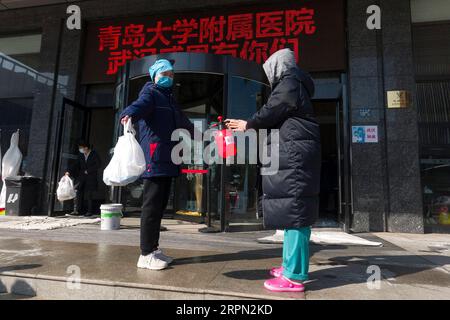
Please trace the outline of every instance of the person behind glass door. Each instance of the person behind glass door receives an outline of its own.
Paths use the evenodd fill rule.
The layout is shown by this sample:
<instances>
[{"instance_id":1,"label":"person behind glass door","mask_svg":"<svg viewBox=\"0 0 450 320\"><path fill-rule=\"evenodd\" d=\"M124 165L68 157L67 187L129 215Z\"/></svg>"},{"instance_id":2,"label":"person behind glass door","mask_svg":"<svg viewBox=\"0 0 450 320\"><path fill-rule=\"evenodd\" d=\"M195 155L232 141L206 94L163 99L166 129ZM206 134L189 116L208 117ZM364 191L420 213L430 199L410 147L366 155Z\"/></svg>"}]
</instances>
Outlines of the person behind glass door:
<instances>
[{"instance_id":1,"label":"person behind glass door","mask_svg":"<svg viewBox=\"0 0 450 320\"><path fill-rule=\"evenodd\" d=\"M264 285L268 290L278 292L299 292L304 291L303 281L308 280L309 260L309 241L311 233L311 228L318 215L319 206L321 151L319 126L314 118L311 98L314 94L314 84L310 75L303 71L297 66L294 53L289 49L283 49L276 52L264 63L263 67L271 86L272 91L267 103L247 121L227 118L226 123L229 128L238 131L244 131L250 129L279 129L279 171L274 175L262 175L263 198L262 205L265 227L273 229L285 229L282 266L271 269L270 273L274 278L266 281Z\"/></svg>"},{"instance_id":2,"label":"person behind glass door","mask_svg":"<svg viewBox=\"0 0 450 320\"><path fill-rule=\"evenodd\" d=\"M129 119L138 125L140 144L145 154L147 167L142 176L144 180L143 201L141 220L141 234L140 238L141 254L136 267L153 270L163 270L174 260L159 249L159 244L161 221L168 202L172 179L180 175L180 166L173 163L171 159L171 151L176 142L171 141L171 135L174 130L180 128L187 129L194 137L194 126L176 104L172 92L174 72L173 63L165 59L159 59L149 69L151 81L146 83L142 89L137 100L123 110L120 116L121 123L125 124Z\"/></svg>"},{"instance_id":3,"label":"person behind glass door","mask_svg":"<svg viewBox=\"0 0 450 320\"><path fill-rule=\"evenodd\" d=\"M98 172L101 166L101 161L98 155L86 141L79 141L78 145L79 153L78 160L65 174L68 176L73 176L75 179L74 187L76 191L76 197L74 203L74 209L71 215L79 216L83 214L84 210L84 199L87 198L88 206L85 216L90 216L94 215L96 210L93 205L93 196L98 188Z\"/></svg>"}]
</instances>

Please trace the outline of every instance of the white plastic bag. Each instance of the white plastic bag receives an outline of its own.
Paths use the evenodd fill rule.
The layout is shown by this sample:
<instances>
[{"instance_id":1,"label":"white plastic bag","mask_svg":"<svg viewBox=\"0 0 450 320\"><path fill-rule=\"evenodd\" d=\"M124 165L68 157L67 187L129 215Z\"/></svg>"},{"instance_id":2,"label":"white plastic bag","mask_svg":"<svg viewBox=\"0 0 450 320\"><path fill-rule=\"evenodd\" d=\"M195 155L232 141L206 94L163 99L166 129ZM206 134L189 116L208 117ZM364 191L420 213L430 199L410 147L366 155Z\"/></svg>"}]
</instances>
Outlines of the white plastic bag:
<instances>
[{"instance_id":1,"label":"white plastic bag","mask_svg":"<svg viewBox=\"0 0 450 320\"><path fill-rule=\"evenodd\" d=\"M1 172L2 174L3 184L2 189L0 195L0 208L5 208L6 200L6 190L5 179L8 177L16 176L18 175L22 160L22 154L19 148L19 130L18 132L13 133L11 139L10 146L3 157L2 162L2 168Z\"/></svg>"},{"instance_id":2,"label":"white plastic bag","mask_svg":"<svg viewBox=\"0 0 450 320\"><path fill-rule=\"evenodd\" d=\"M145 170L146 166L146 162L144 152L135 138L135 132L131 123L131 119L129 119L126 124L124 130L124 135L119 138L114 150L113 156L110 162L103 172L103 180L106 185L113 186L125 186L137 180Z\"/></svg>"},{"instance_id":3,"label":"white plastic bag","mask_svg":"<svg viewBox=\"0 0 450 320\"><path fill-rule=\"evenodd\" d=\"M57 193L57 199L62 202L65 201L73 199L76 197L76 191L75 191L72 179L65 175L66 176L63 176L58 184Z\"/></svg>"}]
</instances>

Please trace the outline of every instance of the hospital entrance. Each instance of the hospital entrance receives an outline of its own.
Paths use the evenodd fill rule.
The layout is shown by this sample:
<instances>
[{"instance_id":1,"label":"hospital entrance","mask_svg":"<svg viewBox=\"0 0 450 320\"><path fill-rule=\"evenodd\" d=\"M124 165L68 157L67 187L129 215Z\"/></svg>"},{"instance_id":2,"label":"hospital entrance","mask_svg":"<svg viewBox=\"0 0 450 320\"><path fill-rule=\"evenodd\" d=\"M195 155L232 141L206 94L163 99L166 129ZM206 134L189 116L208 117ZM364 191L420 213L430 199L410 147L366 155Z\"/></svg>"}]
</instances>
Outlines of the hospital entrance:
<instances>
[{"instance_id":1,"label":"hospital entrance","mask_svg":"<svg viewBox=\"0 0 450 320\"><path fill-rule=\"evenodd\" d=\"M60 136L56 139L55 146L57 156L54 160L57 164L53 179L54 186L70 164L78 160L77 145L79 139L86 139L92 144L102 160L102 165L99 175L99 188L94 198L96 207L103 203L123 203L125 216L140 217L143 189L142 178L124 187L107 187L102 181L102 173L112 156L115 143L124 130L119 123L119 113L137 98L144 84L149 81L148 66L160 58L175 60L174 97L180 107L201 132L217 122L217 117L247 119L266 102L271 91L262 68L259 64L227 56L185 53L174 53L142 58L127 63L118 75L112 102L103 99L111 88L98 86L88 89L84 105L65 99L60 113L58 128ZM248 164L248 154L246 154L246 164L194 164L194 154L203 151L192 148L191 163L181 165L181 176L173 181L165 218L184 220L207 225L205 232L263 230L263 216L257 212L257 164ZM320 212L317 226L341 228L350 219L346 199L349 192L345 187L348 175L346 160L345 121L340 84L322 86L318 80L313 104L321 132L322 152L322 172L320 196ZM54 199L52 210L58 215L71 210L70 202L63 204Z\"/></svg>"}]
</instances>

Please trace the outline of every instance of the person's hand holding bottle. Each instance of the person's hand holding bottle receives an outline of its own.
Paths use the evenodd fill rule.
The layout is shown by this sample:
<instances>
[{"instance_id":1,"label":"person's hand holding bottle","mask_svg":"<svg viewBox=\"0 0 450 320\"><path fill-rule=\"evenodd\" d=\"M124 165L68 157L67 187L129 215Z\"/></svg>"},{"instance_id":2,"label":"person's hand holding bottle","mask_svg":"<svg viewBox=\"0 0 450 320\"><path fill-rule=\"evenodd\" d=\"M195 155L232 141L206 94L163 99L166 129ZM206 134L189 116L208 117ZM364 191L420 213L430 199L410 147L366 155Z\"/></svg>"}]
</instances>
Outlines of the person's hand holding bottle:
<instances>
[{"instance_id":1,"label":"person's hand holding bottle","mask_svg":"<svg viewBox=\"0 0 450 320\"><path fill-rule=\"evenodd\" d=\"M235 119L226 119L224 122L228 129L230 129L234 131L242 131L242 132L246 130L247 121L243 120Z\"/></svg>"}]
</instances>

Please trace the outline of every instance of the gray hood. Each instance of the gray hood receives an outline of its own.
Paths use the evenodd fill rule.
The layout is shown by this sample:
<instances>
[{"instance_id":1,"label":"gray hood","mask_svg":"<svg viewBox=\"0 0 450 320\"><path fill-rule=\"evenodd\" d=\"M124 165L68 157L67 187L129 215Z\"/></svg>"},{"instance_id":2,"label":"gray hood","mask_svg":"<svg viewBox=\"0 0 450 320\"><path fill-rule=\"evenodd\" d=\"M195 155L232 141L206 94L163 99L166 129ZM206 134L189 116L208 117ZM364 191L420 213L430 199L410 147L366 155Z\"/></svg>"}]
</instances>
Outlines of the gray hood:
<instances>
[{"instance_id":1,"label":"gray hood","mask_svg":"<svg viewBox=\"0 0 450 320\"><path fill-rule=\"evenodd\" d=\"M294 53L291 49L287 48L286 49L282 49L272 54L266 61L263 65L263 68L269 81L271 86L275 83L279 81L283 73L289 69L296 66L296 62Z\"/></svg>"}]
</instances>

